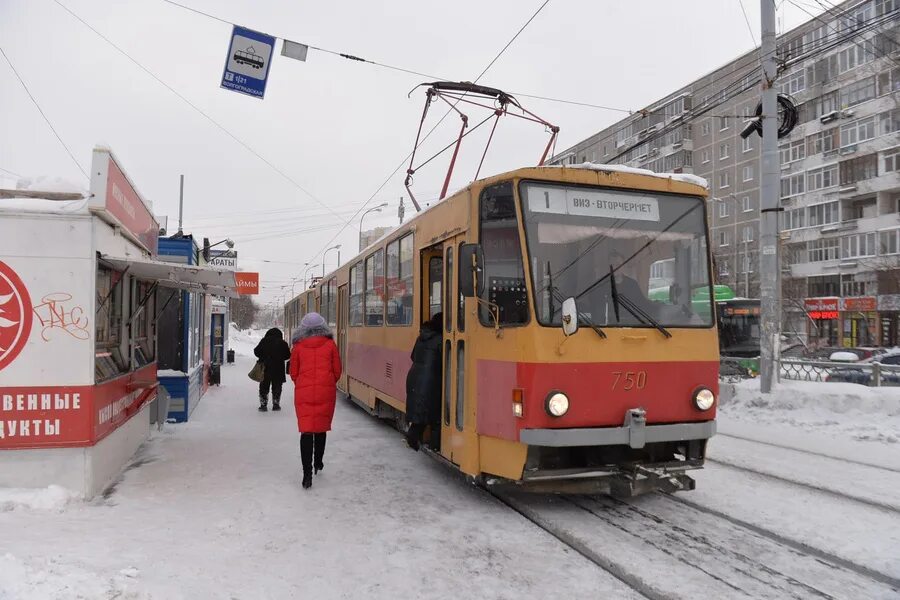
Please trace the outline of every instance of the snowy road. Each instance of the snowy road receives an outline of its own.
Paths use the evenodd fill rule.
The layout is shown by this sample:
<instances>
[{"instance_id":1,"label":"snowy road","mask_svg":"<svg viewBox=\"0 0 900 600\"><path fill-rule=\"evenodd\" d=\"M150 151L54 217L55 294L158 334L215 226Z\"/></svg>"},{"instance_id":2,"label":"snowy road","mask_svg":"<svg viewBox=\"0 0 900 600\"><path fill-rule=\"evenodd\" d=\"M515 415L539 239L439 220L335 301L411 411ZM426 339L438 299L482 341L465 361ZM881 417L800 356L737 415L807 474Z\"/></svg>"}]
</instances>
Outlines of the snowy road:
<instances>
[{"instance_id":1,"label":"snowy road","mask_svg":"<svg viewBox=\"0 0 900 600\"><path fill-rule=\"evenodd\" d=\"M698 490L673 497L656 494L623 502L607 498L520 496L504 497L517 511L403 445L399 434L349 404L339 402L333 434L329 437L324 470L308 492L299 487L298 439L291 402L282 413L257 413L254 384L245 375L252 363L239 357L237 365L223 370L224 387L210 390L187 425L169 426L146 444L119 484L106 497L89 504L68 500L62 489L36 492L0 490L0 600L95 598L509 598L896 598L900 593L900 477L897 445L834 439L827 448L812 436L791 438L792 449L740 422L723 419L722 428L730 433L713 439L708 468L697 474Z\"/></svg>"}]
</instances>

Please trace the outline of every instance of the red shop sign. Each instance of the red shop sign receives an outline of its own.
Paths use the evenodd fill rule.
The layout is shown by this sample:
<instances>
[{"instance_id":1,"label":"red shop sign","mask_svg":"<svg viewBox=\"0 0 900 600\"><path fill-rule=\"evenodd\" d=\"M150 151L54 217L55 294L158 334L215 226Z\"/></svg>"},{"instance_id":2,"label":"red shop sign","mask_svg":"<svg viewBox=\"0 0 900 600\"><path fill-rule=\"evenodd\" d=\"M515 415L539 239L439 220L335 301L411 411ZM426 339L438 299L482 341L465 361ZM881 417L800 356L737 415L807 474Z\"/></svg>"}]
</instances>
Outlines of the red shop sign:
<instances>
[{"instance_id":1,"label":"red shop sign","mask_svg":"<svg viewBox=\"0 0 900 600\"><path fill-rule=\"evenodd\" d=\"M874 297L855 297L853 298L847 298L843 299L843 307L845 311L875 311L877 308L877 299Z\"/></svg>"},{"instance_id":2,"label":"red shop sign","mask_svg":"<svg viewBox=\"0 0 900 600\"><path fill-rule=\"evenodd\" d=\"M825 298L809 298L805 299L805 308L807 312L814 311L836 311L840 310L839 304L841 299L834 297L827 297Z\"/></svg>"}]
</instances>

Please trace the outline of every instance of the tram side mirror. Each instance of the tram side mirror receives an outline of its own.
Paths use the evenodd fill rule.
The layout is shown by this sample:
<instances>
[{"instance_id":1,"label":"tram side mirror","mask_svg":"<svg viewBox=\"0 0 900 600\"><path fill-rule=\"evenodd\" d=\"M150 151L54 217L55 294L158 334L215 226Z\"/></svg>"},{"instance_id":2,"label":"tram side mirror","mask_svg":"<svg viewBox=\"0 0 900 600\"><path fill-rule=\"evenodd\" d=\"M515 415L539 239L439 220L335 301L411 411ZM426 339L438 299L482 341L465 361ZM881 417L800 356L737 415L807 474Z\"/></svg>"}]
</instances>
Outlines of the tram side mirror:
<instances>
[{"instance_id":1,"label":"tram side mirror","mask_svg":"<svg viewBox=\"0 0 900 600\"><path fill-rule=\"evenodd\" d=\"M458 285L460 293L465 297L472 297L481 296L484 289L483 271L484 257L482 247L478 244L465 244L460 247L459 254L459 258Z\"/></svg>"},{"instance_id":2,"label":"tram side mirror","mask_svg":"<svg viewBox=\"0 0 900 600\"><path fill-rule=\"evenodd\" d=\"M577 332L578 328L577 308L575 297L570 297L563 301L561 312L563 332L566 336L570 336Z\"/></svg>"}]
</instances>

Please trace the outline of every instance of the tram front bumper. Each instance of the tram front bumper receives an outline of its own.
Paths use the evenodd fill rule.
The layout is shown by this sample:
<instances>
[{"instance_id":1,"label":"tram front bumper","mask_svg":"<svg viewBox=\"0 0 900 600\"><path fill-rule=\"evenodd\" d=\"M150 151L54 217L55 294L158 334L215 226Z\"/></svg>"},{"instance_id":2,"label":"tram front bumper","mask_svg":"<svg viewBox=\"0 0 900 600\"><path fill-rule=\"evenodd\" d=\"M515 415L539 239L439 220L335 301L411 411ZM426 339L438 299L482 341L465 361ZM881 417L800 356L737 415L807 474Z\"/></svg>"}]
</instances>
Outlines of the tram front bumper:
<instances>
[{"instance_id":1,"label":"tram front bumper","mask_svg":"<svg viewBox=\"0 0 900 600\"><path fill-rule=\"evenodd\" d=\"M643 448L647 443L670 442L710 439L716 432L716 424L714 420L699 422L651 425L646 424L645 412L640 408L627 411L624 425L620 427L579 428L565 429L521 429L519 436L520 442L530 445L552 447L605 446L625 445L635 449Z\"/></svg>"}]
</instances>

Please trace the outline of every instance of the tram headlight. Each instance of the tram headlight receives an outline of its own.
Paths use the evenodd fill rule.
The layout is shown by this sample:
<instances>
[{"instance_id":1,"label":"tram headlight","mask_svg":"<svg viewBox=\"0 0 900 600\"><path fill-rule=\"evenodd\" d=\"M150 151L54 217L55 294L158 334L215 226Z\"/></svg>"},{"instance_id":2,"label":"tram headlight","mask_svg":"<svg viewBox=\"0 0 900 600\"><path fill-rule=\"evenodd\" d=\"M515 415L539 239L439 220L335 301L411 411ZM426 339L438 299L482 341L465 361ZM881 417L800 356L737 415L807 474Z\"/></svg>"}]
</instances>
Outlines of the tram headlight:
<instances>
[{"instance_id":1,"label":"tram headlight","mask_svg":"<svg viewBox=\"0 0 900 600\"><path fill-rule=\"evenodd\" d=\"M545 411L551 416L556 417L560 417L566 414L569 408L569 399L563 392L551 392L547 397L545 404Z\"/></svg>"},{"instance_id":2,"label":"tram headlight","mask_svg":"<svg viewBox=\"0 0 900 600\"><path fill-rule=\"evenodd\" d=\"M708 410L714 406L716 398L713 392L709 389L705 387L701 387L694 391L692 400L696 408L702 411Z\"/></svg>"}]
</instances>

